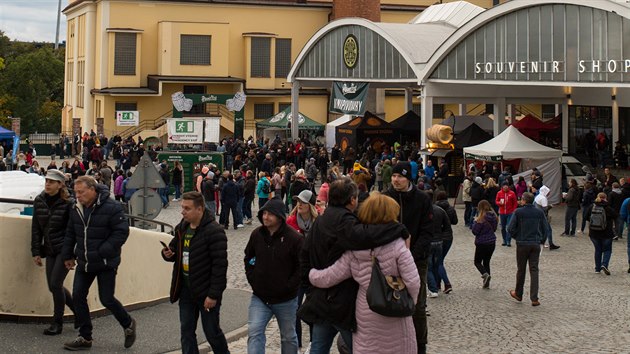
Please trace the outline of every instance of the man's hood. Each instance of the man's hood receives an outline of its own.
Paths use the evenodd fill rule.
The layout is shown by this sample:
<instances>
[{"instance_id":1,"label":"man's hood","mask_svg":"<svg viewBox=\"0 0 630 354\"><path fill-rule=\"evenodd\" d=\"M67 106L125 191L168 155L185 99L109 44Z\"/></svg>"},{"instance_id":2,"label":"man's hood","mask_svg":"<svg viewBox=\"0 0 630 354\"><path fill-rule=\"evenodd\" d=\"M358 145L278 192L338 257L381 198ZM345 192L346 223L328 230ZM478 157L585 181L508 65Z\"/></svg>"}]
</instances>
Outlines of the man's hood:
<instances>
[{"instance_id":1,"label":"man's hood","mask_svg":"<svg viewBox=\"0 0 630 354\"><path fill-rule=\"evenodd\" d=\"M543 185L540 189L540 194L544 196L545 197L547 197L550 191L550 190L547 186Z\"/></svg>"}]
</instances>

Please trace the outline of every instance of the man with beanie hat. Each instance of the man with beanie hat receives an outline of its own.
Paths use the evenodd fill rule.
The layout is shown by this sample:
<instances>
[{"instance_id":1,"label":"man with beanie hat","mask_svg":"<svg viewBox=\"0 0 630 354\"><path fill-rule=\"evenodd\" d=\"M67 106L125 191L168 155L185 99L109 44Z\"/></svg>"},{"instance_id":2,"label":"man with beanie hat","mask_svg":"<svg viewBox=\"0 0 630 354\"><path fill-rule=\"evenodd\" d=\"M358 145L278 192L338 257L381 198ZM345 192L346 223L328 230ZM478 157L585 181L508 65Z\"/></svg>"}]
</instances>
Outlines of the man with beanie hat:
<instances>
[{"instance_id":1,"label":"man with beanie hat","mask_svg":"<svg viewBox=\"0 0 630 354\"><path fill-rule=\"evenodd\" d=\"M272 316L276 316L281 336L281 353L297 353L298 345L296 329L297 293L300 280L299 263L299 255L304 239L292 228L287 226L286 221L285 206L280 198L272 198L258 211L258 218L262 225L252 232L245 250L244 262L247 279L253 290L248 315L248 354L265 353L265 330Z\"/></svg>"},{"instance_id":2,"label":"man with beanie hat","mask_svg":"<svg viewBox=\"0 0 630 354\"><path fill-rule=\"evenodd\" d=\"M433 237L433 208L431 198L424 192L419 190L411 182L411 165L407 162L399 162L392 168L392 184L390 189L384 193L397 201L400 206L399 220L408 230L411 236L410 250L414 258L421 280L421 288L413 318L419 354L426 353L427 336L428 336L426 312L428 257Z\"/></svg>"}]
</instances>

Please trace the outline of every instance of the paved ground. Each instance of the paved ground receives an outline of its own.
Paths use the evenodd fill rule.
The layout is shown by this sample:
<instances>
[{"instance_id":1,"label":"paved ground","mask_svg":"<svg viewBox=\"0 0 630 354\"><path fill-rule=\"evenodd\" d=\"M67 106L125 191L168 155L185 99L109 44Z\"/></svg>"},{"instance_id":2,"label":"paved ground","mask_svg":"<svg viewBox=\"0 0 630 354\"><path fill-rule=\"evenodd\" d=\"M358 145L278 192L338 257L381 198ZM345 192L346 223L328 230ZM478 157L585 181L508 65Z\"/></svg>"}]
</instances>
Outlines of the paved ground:
<instances>
[{"instance_id":1,"label":"paved ground","mask_svg":"<svg viewBox=\"0 0 630 354\"><path fill-rule=\"evenodd\" d=\"M528 299L529 276L527 277L524 301L519 303L511 299L507 291L515 286L515 247L502 247L499 242L491 263L493 274L491 289L481 289L481 279L473 264L474 245L472 234L461 224L454 227L454 244L446 260L446 265L454 290L447 295L441 293L437 299L427 299L431 315L429 319L429 353L630 353L630 331L627 323L630 318L630 274L626 273L628 266L626 239L614 242L610 276L594 273L592 244L584 234L573 238L559 237L563 229L564 207L560 206L551 210L555 242L562 247L555 251L544 250L540 261L540 307L532 307ZM254 224L243 229L228 231L228 252L229 258L228 289L251 291L245 279L242 261L243 251L251 231L259 224L256 220ZM177 336L178 320L175 307L171 307L169 316L143 318L139 322L145 329L133 351L151 353L169 351L177 337L169 339L170 346L154 346L145 336L159 334L158 324L170 329L170 336ZM44 341L39 334L41 325L34 329L26 325L0 325L0 338L2 342L15 337L20 344ZM245 325L248 302L247 295L237 298L231 297L237 304L234 309L222 308L223 328L227 331L226 319L236 318ZM109 325L111 332L102 332L104 351L119 350L119 332L111 316L96 320ZM268 329L267 353L280 353L278 328L272 323ZM160 214L159 219L174 224L180 219L178 202L174 202ZM231 353L246 353L246 336L230 342ZM43 349L25 350L24 346L7 346L3 350L14 352L50 352ZM458 214L463 221L463 207L457 206ZM134 316L142 318L142 312L147 310L134 311ZM303 338L308 339L307 326Z\"/></svg>"}]
</instances>

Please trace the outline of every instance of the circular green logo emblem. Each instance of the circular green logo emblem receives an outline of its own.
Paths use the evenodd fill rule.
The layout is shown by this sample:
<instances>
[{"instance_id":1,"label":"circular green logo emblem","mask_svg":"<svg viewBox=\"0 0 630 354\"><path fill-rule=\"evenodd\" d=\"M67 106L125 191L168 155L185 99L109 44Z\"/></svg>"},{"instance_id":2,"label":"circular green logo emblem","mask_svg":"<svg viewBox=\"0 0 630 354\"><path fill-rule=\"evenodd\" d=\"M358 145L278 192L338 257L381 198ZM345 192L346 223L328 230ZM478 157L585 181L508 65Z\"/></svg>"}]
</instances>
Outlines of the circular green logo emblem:
<instances>
[{"instance_id":1,"label":"circular green logo emblem","mask_svg":"<svg viewBox=\"0 0 630 354\"><path fill-rule=\"evenodd\" d=\"M351 69L355 67L357 63L358 59L359 51L358 43L356 37L350 34L344 41L343 50L344 62L347 67Z\"/></svg>"}]
</instances>

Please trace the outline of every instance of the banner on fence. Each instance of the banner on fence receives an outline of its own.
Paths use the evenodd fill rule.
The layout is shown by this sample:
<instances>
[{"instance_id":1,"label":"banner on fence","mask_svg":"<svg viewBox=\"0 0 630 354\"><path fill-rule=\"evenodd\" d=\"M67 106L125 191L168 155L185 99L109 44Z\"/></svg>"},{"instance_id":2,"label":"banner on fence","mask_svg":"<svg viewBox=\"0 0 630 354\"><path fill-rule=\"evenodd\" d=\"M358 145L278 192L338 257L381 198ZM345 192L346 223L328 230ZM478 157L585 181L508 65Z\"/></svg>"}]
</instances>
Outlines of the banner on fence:
<instances>
[{"instance_id":1,"label":"banner on fence","mask_svg":"<svg viewBox=\"0 0 630 354\"><path fill-rule=\"evenodd\" d=\"M173 144L199 144L203 143L203 135L204 131L203 127L204 119L184 118L171 118L167 119L168 139L168 143Z\"/></svg>"}]
</instances>

